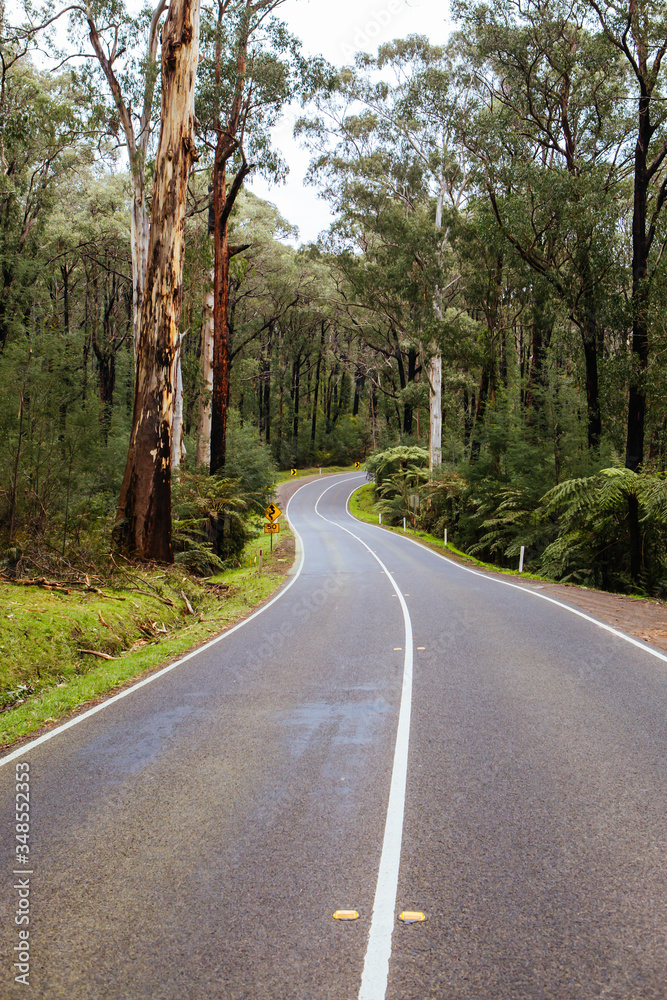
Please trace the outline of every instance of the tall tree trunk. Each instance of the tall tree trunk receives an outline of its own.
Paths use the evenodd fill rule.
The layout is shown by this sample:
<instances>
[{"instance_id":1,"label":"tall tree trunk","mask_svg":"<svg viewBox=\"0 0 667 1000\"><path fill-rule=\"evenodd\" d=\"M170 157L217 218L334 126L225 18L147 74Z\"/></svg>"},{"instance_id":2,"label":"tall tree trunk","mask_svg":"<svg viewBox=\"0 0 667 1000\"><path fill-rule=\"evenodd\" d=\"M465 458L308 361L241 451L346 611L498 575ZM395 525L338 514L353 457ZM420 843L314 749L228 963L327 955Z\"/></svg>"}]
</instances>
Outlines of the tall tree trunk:
<instances>
[{"instance_id":1,"label":"tall tree trunk","mask_svg":"<svg viewBox=\"0 0 667 1000\"><path fill-rule=\"evenodd\" d=\"M211 421L211 446L210 471L212 475L224 467L226 455L226 439L229 397L230 393L230 353L228 319L229 289L229 253L227 227L226 223L217 227L214 236L215 255L214 280L214 329L212 410ZM226 200L226 167L224 161L216 174L214 167L214 198L216 219L221 218Z\"/></svg>"},{"instance_id":2,"label":"tall tree trunk","mask_svg":"<svg viewBox=\"0 0 667 1000\"><path fill-rule=\"evenodd\" d=\"M429 470L431 474L442 464L442 397L441 393L442 379L442 360L440 352L436 350L429 361L428 374L430 411L429 448Z\"/></svg>"},{"instance_id":3,"label":"tall tree trunk","mask_svg":"<svg viewBox=\"0 0 667 1000\"><path fill-rule=\"evenodd\" d=\"M629 392L625 467L637 472L643 464L646 404L645 376L648 363L647 283L648 261L653 235L647 232L648 193L650 180L647 160L650 140L655 129L650 120L650 93L641 79L641 95L639 105L639 127L635 153L633 216L632 223L632 306L633 318L631 347L632 363ZM628 508L630 541L630 570L633 581L638 579L642 562L640 517L637 497L630 495ZM641 66L644 71L646 79L646 66Z\"/></svg>"},{"instance_id":4,"label":"tall tree trunk","mask_svg":"<svg viewBox=\"0 0 667 1000\"><path fill-rule=\"evenodd\" d=\"M202 391L199 398L198 409L197 442L196 446L195 461L197 466L210 467L211 417L211 409L213 385L214 312L214 300L213 289L214 273L211 269L210 276L211 286L208 290L205 297L202 318L201 347L201 368L203 384Z\"/></svg>"},{"instance_id":5,"label":"tall tree trunk","mask_svg":"<svg viewBox=\"0 0 667 1000\"><path fill-rule=\"evenodd\" d=\"M407 374L402 374L402 361L399 367L399 374L401 374L401 387L405 388L413 383L415 379L417 366L417 352L415 348L411 347L408 351L408 363ZM413 425L414 409L411 403L405 403L403 414L403 430L406 434L411 435L413 431Z\"/></svg>"},{"instance_id":6,"label":"tall tree trunk","mask_svg":"<svg viewBox=\"0 0 667 1000\"><path fill-rule=\"evenodd\" d=\"M228 319L229 297L229 267L228 218L250 168L245 159L241 138L242 132L243 104L247 67L247 55L253 9L250 0L246 0L245 10L242 12L236 50L236 79L232 104L224 126L219 119L216 125L217 138L213 169L214 283L214 348L210 470L212 474L224 467L226 455L226 437L230 389L230 369L231 357ZM226 184L227 162L238 150L241 154L242 162L228 193ZM219 37L216 43L215 78L216 88L220 88L222 77L222 45ZM228 4L218 2L218 33Z\"/></svg>"},{"instance_id":7,"label":"tall tree trunk","mask_svg":"<svg viewBox=\"0 0 667 1000\"><path fill-rule=\"evenodd\" d=\"M124 99L120 82L115 73L113 64L117 57L115 45L112 54L104 47L90 3L85 5L90 40L113 96L121 125L125 134L129 157L132 188L131 221L131 242L133 289L133 320L135 361L138 355L141 336L143 299L147 283L146 274L149 252L149 223L146 202L145 179L145 164L151 136L151 119L156 77L155 68L159 23L169 0L157 0L151 19L145 61L143 102L138 135L135 135L135 121L130 108Z\"/></svg>"},{"instance_id":8,"label":"tall tree trunk","mask_svg":"<svg viewBox=\"0 0 667 1000\"><path fill-rule=\"evenodd\" d=\"M117 546L131 556L167 562L173 561L171 538L171 441L181 300L187 179L196 156L194 141L194 93L198 61L200 0L172 0L162 31L162 82L161 133L156 157L146 286L141 312L141 325L132 431L114 535Z\"/></svg>"},{"instance_id":9,"label":"tall tree trunk","mask_svg":"<svg viewBox=\"0 0 667 1000\"><path fill-rule=\"evenodd\" d=\"M312 411L311 434L311 454L314 452L316 439L317 415L318 399L320 386L321 368L324 350L325 332L325 321L321 321L321 332L318 358L316 366L315 380L313 396Z\"/></svg>"},{"instance_id":10,"label":"tall tree trunk","mask_svg":"<svg viewBox=\"0 0 667 1000\"><path fill-rule=\"evenodd\" d=\"M588 448L593 451L599 451L602 427L599 393L598 360L598 348L595 318L581 330L584 352L586 380L587 414L587 434Z\"/></svg>"},{"instance_id":11,"label":"tall tree trunk","mask_svg":"<svg viewBox=\"0 0 667 1000\"><path fill-rule=\"evenodd\" d=\"M299 352L293 361L292 376L293 423L293 445L294 461L297 462L298 458L298 443L299 423L300 401L300 387L301 355Z\"/></svg>"},{"instance_id":12,"label":"tall tree trunk","mask_svg":"<svg viewBox=\"0 0 667 1000\"><path fill-rule=\"evenodd\" d=\"M171 459L172 471L179 468L182 460L186 456L183 441L184 428L183 423L183 390L182 367L182 335L178 339L176 370L176 381L173 416Z\"/></svg>"}]
</instances>

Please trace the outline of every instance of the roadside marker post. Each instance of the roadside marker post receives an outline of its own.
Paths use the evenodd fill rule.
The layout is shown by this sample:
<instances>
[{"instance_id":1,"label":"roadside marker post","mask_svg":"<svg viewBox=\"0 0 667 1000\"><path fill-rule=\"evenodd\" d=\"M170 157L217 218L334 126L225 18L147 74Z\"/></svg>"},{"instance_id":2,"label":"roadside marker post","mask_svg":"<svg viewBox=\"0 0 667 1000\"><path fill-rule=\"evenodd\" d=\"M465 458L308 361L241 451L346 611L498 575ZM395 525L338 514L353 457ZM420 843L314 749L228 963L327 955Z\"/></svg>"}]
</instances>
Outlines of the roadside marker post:
<instances>
[{"instance_id":1,"label":"roadside marker post","mask_svg":"<svg viewBox=\"0 0 667 1000\"><path fill-rule=\"evenodd\" d=\"M524 561L525 547L522 544L520 552L520 556L519 573L523 572Z\"/></svg>"},{"instance_id":2,"label":"roadside marker post","mask_svg":"<svg viewBox=\"0 0 667 1000\"><path fill-rule=\"evenodd\" d=\"M259 559L258 572L261 574L262 569L263 565L263 551L260 547L259 552Z\"/></svg>"},{"instance_id":3,"label":"roadside marker post","mask_svg":"<svg viewBox=\"0 0 667 1000\"><path fill-rule=\"evenodd\" d=\"M445 526L444 533L444 543L445 547L447 547L448 541L448 530Z\"/></svg>"}]
</instances>

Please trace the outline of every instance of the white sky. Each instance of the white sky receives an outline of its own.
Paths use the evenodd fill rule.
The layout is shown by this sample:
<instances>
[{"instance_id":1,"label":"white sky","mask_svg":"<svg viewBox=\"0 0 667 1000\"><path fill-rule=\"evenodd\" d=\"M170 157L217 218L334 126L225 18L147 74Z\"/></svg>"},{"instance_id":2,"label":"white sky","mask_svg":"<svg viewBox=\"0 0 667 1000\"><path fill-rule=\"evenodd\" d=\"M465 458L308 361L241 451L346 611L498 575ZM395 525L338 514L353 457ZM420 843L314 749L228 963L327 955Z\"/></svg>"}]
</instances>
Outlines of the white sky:
<instances>
[{"instance_id":1,"label":"white sky","mask_svg":"<svg viewBox=\"0 0 667 1000\"><path fill-rule=\"evenodd\" d=\"M381 43L412 34L424 34L435 44L445 42L451 28L448 0L285 0L276 13L286 22L290 30L302 41L304 53L308 55L322 54L328 61L338 66L352 63L356 51L374 52ZM303 184L310 155L298 145L292 134L294 119L301 111L289 109L274 133L274 140L291 168L286 184L271 187L260 177L249 178L247 182L257 195L275 203L283 216L299 229L299 243L315 241L320 232L327 229L332 219L326 202L318 198L316 188ZM8 13L15 13L19 6L17 0L7 0ZM133 8L140 6L139 0L128 0L128 7Z\"/></svg>"},{"instance_id":2,"label":"white sky","mask_svg":"<svg viewBox=\"0 0 667 1000\"><path fill-rule=\"evenodd\" d=\"M435 45L446 40L451 27L447 0L287 0L277 11L293 33L302 40L305 53L310 55L323 54L333 65L351 64L357 51L374 52L381 43L412 34L426 34ZM256 177L249 182L255 194L275 203L284 217L299 228L299 242L314 242L320 232L328 228L331 218L327 204L317 196L316 189L303 183L309 157L292 136L294 114L288 113L274 132L275 141L290 166L290 174L285 185L270 187L262 178Z\"/></svg>"}]
</instances>

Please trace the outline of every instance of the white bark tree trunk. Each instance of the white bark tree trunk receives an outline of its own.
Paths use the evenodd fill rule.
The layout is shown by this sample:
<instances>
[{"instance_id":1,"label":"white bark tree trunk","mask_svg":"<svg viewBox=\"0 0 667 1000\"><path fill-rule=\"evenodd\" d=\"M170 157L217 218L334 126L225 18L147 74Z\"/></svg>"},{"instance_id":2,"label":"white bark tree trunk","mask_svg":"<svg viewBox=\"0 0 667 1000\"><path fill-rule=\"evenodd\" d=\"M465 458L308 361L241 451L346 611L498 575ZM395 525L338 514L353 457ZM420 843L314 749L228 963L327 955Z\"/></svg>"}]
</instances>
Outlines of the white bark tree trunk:
<instances>
[{"instance_id":1,"label":"white bark tree trunk","mask_svg":"<svg viewBox=\"0 0 667 1000\"><path fill-rule=\"evenodd\" d=\"M182 367L182 334L178 343L176 369L176 375L172 437L171 459L172 471L178 469L186 453L183 442L183 390Z\"/></svg>"},{"instance_id":2,"label":"white bark tree trunk","mask_svg":"<svg viewBox=\"0 0 667 1000\"><path fill-rule=\"evenodd\" d=\"M194 95L198 61L200 0L172 0L162 33L162 94L160 139L156 156L148 262L143 300L132 432L114 534L117 545L130 556L165 562L173 561L171 538L171 447L181 304L187 180L196 156L194 141Z\"/></svg>"},{"instance_id":3,"label":"white bark tree trunk","mask_svg":"<svg viewBox=\"0 0 667 1000\"><path fill-rule=\"evenodd\" d=\"M133 321L135 362L138 355L141 325L141 311L145 287L149 245L149 221L146 207L145 184L145 164L151 133L151 119L156 76L154 69L157 53L159 22L167 6L167 0L157 0L151 20L146 56L143 106L137 136L130 109L123 96L121 85L114 70L114 62L117 57L116 44L111 51L105 49L91 6L87 2L85 9L92 45L110 87L126 139L132 182L131 237L133 287Z\"/></svg>"},{"instance_id":4,"label":"white bark tree trunk","mask_svg":"<svg viewBox=\"0 0 667 1000\"><path fill-rule=\"evenodd\" d=\"M213 268L210 273L211 286L205 297L202 319L201 350L201 368L203 380L203 392L199 400L197 435L195 462L197 466L203 466L208 469L210 465L211 435L211 423L213 383L214 316L214 293L213 289L214 273Z\"/></svg>"},{"instance_id":5,"label":"white bark tree trunk","mask_svg":"<svg viewBox=\"0 0 667 1000\"><path fill-rule=\"evenodd\" d=\"M429 470L431 474L442 464L442 363L441 354L435 342L431 346L432 354L428 369L430 422L429 431ZM445 180L443 176L441 183L436 206L436 231L441 231L445 189ZM443 320L442 295L440 287L436 287L434 298L434 311L439 322Z\"/></svg>"},{"instance_id":6,"label":"white bark tree trunk","mask_svg":"<svg viewBox=\"0 0 667 1000\"><path fill-rule=\"evenodd\" d=\"M146 271L148 256L150 227L146 208L143 169L132 178L133 196L131 210L132 275L133 279L133 309L134 353L136 362L139 348L141 325L141 310L145 288Z\"/></svg>"},{"instance_id":7,"label":"white bark tree trunk","mask_svg":"<svg viewBox=\"0 0 667 1000\"><path fill-rule=\"evenodd\" d=\"M441 396L442 374L442 361L440 353L436 351L430 360L428 373L429 385L430 407L429 452L429 469L432 474L442 463L442 400Z\"/></svg>"}]
</instances>

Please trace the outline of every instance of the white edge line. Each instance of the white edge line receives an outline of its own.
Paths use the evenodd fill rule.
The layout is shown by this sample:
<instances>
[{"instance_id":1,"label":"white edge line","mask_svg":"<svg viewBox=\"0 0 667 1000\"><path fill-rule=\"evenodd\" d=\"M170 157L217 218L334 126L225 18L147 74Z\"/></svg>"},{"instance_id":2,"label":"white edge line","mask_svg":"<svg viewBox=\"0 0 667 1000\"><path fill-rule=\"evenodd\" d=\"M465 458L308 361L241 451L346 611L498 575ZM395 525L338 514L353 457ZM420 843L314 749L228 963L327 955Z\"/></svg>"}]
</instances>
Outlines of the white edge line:
<instances>
[{"instance_id":1,"label":"white edge line","mask_svg":"<svg viewBox=\"0 0 667 1000\"><path fill-rule=\"evenodd\" d=\"M581 611L554 598L527 587L491 576L491 572L487 573L472 569L436 551L422 542L407 535L387 532L395 538L401 538L417 546L423 551L430 552L434 556L461 570L486 580L518 590L526 594L548 602L562 608L575 615L618 637L660 660L667 663L667 655L658 651L645 643ZM348 498L347 512L354 521L386 533L386 528L363 521L352 514L349 508L349 500L356 490Z\"/></svg>"},{"instance_id":2,"label":"white edge line","mask_svg":"<svg viewBox=\"0 0 667 1000\"><path fill-rule=\"evenodd\" d=\"M299 558L298 568L287 584L284 585L277 595L249 616L204 645L119 693L103 701L92 708L44 734L36 739L23 744L18 748L0 759L1 767L20 757L24 756L37 747L151 683L214 646L261 614L283 597L296 581L301 573L304 562L304 549L301 537L289 518L289 508L292 500L300 490L312 484L311 480L297 489L288 502L285 513L296 539Z\"/></svg>"},{"instance_id":3,"label":"white edge line","mask_svg":"<svg viewBox=\"0 0 667 1000\"><path fill-rule=\"evenodd\" d=\"M315 511L322 519L346 532L362 544L378 563L391 583L400 603L404 618L405 638L404 670L390 790L373 910L358 1000L384 1000L386 995L394 925L404 819L410 730L413 674L413 637L410 615L403 595L384 563L361 538L343 526L325 517L318 510L319 501L336 483L322 493L315 504ZM349 513L349 500L358 487L347 497L346 508Z\"/></svg>"}]
</instances>

